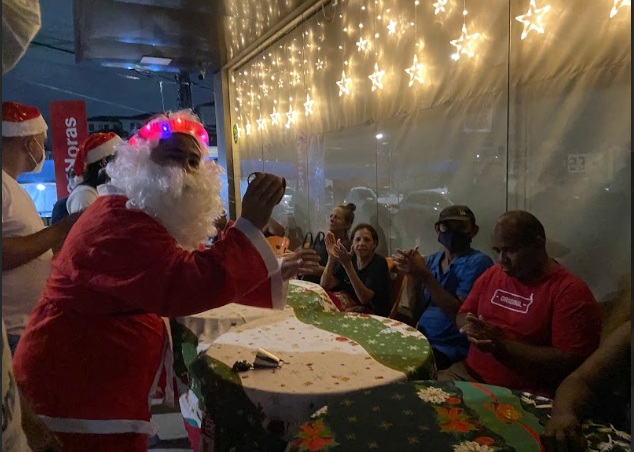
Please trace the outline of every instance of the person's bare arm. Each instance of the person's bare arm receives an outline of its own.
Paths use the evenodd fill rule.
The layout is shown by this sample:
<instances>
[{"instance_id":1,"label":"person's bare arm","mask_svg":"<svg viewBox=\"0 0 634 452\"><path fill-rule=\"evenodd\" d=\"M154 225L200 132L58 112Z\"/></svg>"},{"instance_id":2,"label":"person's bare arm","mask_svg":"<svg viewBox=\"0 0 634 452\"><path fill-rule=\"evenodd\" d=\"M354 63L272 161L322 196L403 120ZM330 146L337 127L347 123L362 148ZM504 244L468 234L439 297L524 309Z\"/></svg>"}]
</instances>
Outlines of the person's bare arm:
<instances>
[{"instance_id":1,"label":"person's bare arm","mask_svg":"<svg viewBox=\"0 0 634 452\"><path fill-rule=\"evenodd\" d=\"M35 259L51 249L55 252L60 249L66 237L72 226L82 213L77 213L68 216L55 225L49 226L33 234L20 237L3 237L2 252L2 271L6 271L14 269L23 265Z\"/></svg>"},{"instance_id":2,"label":"person's bare arm","mask_svg":"<svg viewBox=\"0 0 634 452\"><path fill-rule=\"evenodd\" d=\"M464 298L458 298L444 289L436 279L427 266L425 259L418 251L418 247L407 251L397 249L393 258L397 264L398 270L406 273L408 277L408 294L410 305L414 308L414 312L422 314L422 308L420 304L422 301L422 286L426 287L434 303L450 318L455 318Z\"/></svg>"},{"instance_id":3,"label":"person's bare arm","mask_svg":"<svg viewBox=\"0 0 634 452\"><path fill-rule=\"evenodd\" d=\"M325 290L330 290L339 284L339 280L333 276L334 265L338 261L335 255L335 248L337 245L337 240L332 232L328 232L324 239L326 248L328 255L328 259L320 278L320 284Z\"/></svg>"},{"instance_id":4,"label":"person's bare arm","mask_svg":"<svg viewBox=\"0 0 634 452\"><path fill-rule=\"evenodd\" d=\"M336 286L339 282L333 275L334 266L336 261L332 256L328 256L328 260L320 279L320 284L325 290L330 290Z\"/></svg>"},{"instance_id":5,"label":"person's bare arm","mask_svg":"<svg viewBox=\"0 0 634 452\"><path fill-rule=\"evenodd\" d=\"M587 360L564 380L556 391L551 418L546 427L542 439L547 451L572 450L581 450L575 447L583 445L583 436L581 430L581 417L585 408L592 403L594 398L611 380L618 368L618 363L622 362L627 359L631 349L631 321L628 321L615 330Z\"/></svg>"}]
</instances>

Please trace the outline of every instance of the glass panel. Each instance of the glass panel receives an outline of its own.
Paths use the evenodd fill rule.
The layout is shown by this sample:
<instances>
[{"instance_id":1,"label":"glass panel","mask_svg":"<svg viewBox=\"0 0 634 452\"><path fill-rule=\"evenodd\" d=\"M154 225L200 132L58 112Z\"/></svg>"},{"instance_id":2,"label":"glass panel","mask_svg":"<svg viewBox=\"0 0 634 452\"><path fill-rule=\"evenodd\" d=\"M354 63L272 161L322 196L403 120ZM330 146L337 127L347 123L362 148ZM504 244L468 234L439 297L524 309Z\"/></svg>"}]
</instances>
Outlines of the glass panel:
<instances>
[{"instance_id":1,"label":"glass panel","mask_svg":"<svg viewBox=\"0 0 634 452\"><path fill-rule=\"evenodd\" d=\"M243 192L247 173L256 170L270 171L288 178L288 192L273 214L283 225L299 226L302 232L326 230L329 209L346 201L356 204L355 223L370 222L380 231L380 254L389 255L397 248L419 247L426 254L440 249L433 227L442 208L452 204L466 204L474 211L480 231L472 246L490 254L490 234L498 216L508 209L528 209L545 224L550 254L587 281L599 300L609 296L630 271L631 149L630 141L631 101L631 23L629 7L621 7L611 16L612 2L553 0L542 24L543 34L515 19L529 11L529 1L494 0L487 2L342 2L324 8L230 74L231 123L234 131L234 160L236 168L236 189Z\"/></svg>"}]
</instances>

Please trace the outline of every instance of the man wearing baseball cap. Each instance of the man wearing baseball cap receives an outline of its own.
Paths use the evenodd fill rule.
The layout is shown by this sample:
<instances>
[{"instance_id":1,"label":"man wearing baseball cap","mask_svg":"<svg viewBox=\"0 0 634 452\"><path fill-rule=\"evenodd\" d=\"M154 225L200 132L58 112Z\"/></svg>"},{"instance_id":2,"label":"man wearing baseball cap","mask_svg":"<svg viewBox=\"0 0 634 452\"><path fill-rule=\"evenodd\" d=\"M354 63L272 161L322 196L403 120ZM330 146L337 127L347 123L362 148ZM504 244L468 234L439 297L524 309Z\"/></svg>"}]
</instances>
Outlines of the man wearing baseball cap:
<instances>
[{"instance_id":1,"label":"man wearing baseball cap","mask_svg":"<svg viewBox=\"0 0 634 452\"><path fill-rule=\"evenodd\" d=\"M428 339L432 348L438 369L443 369L466 358L469 348L469 343L466 337L460 333L455 321L459 308L469 293L475 281L485 270L493 265L492 258L479 251L471 248L471 242L479 230L473 213L469 207L462 205L453 205L442 210L435 226L435 233L443 249L424 258L416 248L405 251L399 249L394 257L399 270L407 273L409 303L413 308L414 318L418 320L417 327Z\"/></svg>"}]
</instances>

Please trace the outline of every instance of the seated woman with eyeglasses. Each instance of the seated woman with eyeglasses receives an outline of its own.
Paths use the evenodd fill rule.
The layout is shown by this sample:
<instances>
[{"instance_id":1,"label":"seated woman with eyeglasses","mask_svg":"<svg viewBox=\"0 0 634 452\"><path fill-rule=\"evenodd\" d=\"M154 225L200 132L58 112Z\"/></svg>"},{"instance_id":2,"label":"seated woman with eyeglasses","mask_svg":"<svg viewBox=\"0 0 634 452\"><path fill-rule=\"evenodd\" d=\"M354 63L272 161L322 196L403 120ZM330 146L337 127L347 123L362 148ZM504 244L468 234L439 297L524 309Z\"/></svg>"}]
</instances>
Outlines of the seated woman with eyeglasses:
<instances>
[{"instance_id":1,"label":"seated woman with eyeglasses","mask_svg":"<svg viewBox=\"0 0 634 452\"><path fill-rule=\"evenodd\" d=\"M359 224L352 231L352 243L350 251L329 231L326 236L325 240L328 258L320 283L323 288L332 292L341 304L344 311L370 313L382 316L388 316L390 308L389 303L389 285L388 266L385 258L375 253L378 242L378 236L376 231L370 224Z\"/></svg>"}]
</instances>

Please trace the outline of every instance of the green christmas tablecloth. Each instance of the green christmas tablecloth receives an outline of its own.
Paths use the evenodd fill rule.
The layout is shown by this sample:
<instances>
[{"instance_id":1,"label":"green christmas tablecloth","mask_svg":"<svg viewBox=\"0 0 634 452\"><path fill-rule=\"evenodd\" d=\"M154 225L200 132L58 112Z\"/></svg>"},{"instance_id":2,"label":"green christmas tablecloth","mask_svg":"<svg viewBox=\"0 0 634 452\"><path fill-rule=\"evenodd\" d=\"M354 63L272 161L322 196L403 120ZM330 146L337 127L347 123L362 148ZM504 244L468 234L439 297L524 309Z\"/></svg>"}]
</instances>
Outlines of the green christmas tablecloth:
<instances>
[{"instance_id":1,"label":"green christmas tablecloth","mask_svg":"<svg viewBox=\"0 0 634 452\"><path fill-rule=\"evenodd\" d=\"M347 452L373 450L381 451L486 452L537 452L542 450L539 439L551 409L551 400L521 392L484 384L460 382L414 381L387 385L340 396L315 413L310 421L302 425L287 446L286 452L343 451ZM629 451L630 436L609 426L586 422L583 429L592 451Z\"/></svg>"},{"instance_id":2,"label":"green christmas tablecloth","mask_svg":"<svg viewBox=\"0 0 634 452\"><path fill-rule=\"evenodd\" d=\"M316 408L327 403L334 397L363 388L369 388L410 379L430 378L435 375L435 367L429 343L420 332L403 323L377 316L337 312L325 295L305 283L291 284L288 303L293 307L293 312L282 312L234 328L216 339L206 352L198 356L190 365L189 372L192 377L192 389L204 406L208 421L205 425L207 440L213 443L216 450L254 451L258 450L281 451L300 424L307 421ZM263 348L285 361L279 369L256 369L241 373L232 372L231 367L237 361L253 362L257 348Z\"/></svg>"}]
</instances>

